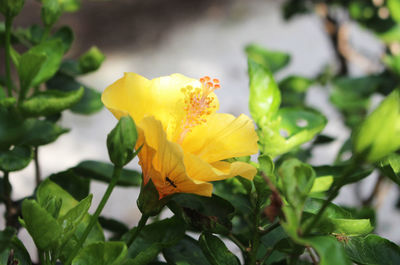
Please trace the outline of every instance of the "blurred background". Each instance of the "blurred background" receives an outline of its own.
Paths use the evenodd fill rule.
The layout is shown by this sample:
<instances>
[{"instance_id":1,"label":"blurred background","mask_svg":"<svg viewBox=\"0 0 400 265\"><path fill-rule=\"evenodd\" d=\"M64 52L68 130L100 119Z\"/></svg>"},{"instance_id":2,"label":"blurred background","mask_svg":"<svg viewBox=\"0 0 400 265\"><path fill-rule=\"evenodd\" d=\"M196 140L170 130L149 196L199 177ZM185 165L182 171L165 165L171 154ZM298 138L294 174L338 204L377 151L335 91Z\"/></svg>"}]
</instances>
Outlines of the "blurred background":
<instances>
[{"instance_id":1,"label":"blurred background","mask_svg":"<svg viewBox=\"0 0 400 265\"><path fill-rule=\"evenodd\" d=\"M98 72L81 77L81 81L100 92L127 72L136 72L150 79L178 72L195 79L207 75L221 79L222 88L216 92L220 101L220 111L237 115L244 113L248 114L248 87L246 45L256 43L270 50L279 50L291 55L290 65L277 74L278 79L289 74L294 74L312 78L328 70L327 65L333 67L334 71L346 71L348 75L355 76L382 71L381 57L387 48L372 32L361 27L350 19L347 13L339 8L332 10L333 17L345 23L343 35L349 46L342 47L342 51L348 51L346 58L339 54L335 35L335 23L330 23L323 5L312 6L313 12L284 19L290 16L290 8L283 12L283 5L295 1L273 0L204 0L200 1L178 0L116 0L108 1L82 0L81 9L75 13L63 14L58 25L68 24L75 32L75 41L67 57L76 58L95 44L107 57ZM107 161L106 136L117 122L108 110L104 109L95 115L89 116L76 115L68 112L61 118L61 126L73 129L71 133L63 135L54 143L40 148L40 159L43 177L73 166L85 159ZM342 121L341 114L331 105L329 88L317 84L310 87L306 99L309 106L316 108L328 117L329 122L323 133L336 139L332 142L316 148L310 164L317 165L332 163L350 131ZM373 205L377 210L377 233L395 242L400 243L400 212L394 209L399 194L396 186L387 181L381 181L378 196ZM137 224L139 213L136 204L138 190L133 188L116 188L105 208L103 216L116 216L131 227ZM359 197L368 196L375 185L378 176L372 175L357 186L350 185L343 189L336 202L349 206L360 204ZM34 186L34 168L32 163L27 169L12 175L11 181L14 187L14 199L30 195ZM15 25L23 27L31 25L33 20L40 24L40 4L33 0L28 0L21 14L16 18ZM107 185L91 182L94 197L93 210L96 206ZM376 105L382 97L375 95L372 99L372 106ZM136 159L127 167L138 168ZM370 4L380 5L379 1L366 1ZM293 4L295 10L303 7ZM386 13L380 10L383 20ZM343 60L347 60L344 70Z\"/></svg>"}]
</instances>

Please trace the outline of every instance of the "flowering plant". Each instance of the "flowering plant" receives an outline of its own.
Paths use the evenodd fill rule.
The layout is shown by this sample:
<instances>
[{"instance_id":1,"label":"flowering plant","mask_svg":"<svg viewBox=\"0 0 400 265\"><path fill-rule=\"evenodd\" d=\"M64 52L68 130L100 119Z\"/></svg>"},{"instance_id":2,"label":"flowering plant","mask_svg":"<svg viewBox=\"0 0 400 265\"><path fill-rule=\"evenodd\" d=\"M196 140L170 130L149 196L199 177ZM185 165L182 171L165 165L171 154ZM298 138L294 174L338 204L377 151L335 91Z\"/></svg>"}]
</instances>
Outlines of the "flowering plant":
<instances>
[{"instance_id":1,"label":"flowering plant","mask_svg":"<svg viewBox=\"0 0 400 265\"><path fill-rule=\"evenodd\" d=\"M326 70L314 78L290 75L277 82L275 74L289 63L289 55L254 45L247 46L249 85L249 106L251 118L243 114L239 116L218 112L219 102L216 94L223 84L207 76L197 79L175 74L150 80L136 73L128 73L107 87L102 94L80 83L76 78L99 68L105 56L95 46L76 60L62 60L72 41L72 30L65 26L54 28L61 13L79 10L79 0L41 0L43 26L14 30L11 23L24 6L24 0L0 0L0 11L6 19L3 29L5 54L5 78L0 80L0 168L2 172L0 198L5 207L5 229L0 232L0 264L93 265L230 264L317 264L326 265L349 264L400 264L400 247L389 240L372 233L376 226L375 209L371 207L382 180L386 177L400 185L400 103L398 55L388 53L384 60L390 72L359 78L344 77L347 67L344 63L337 73ZM91 114L101 109L103 105L119 120L107 137L107 148L111 163L90 160L44 178L40 175L39 147L51 143L68 131L57 123L65 109L80 114ZM305 100L306 92L312 84L333 85L331 101L344 116L344 122L352 132L332 165L317 166L309 162L315 149L333 141L334 137L321 134L329 120L320 112L308 106ZM142 216L137 224L125 224L118 217L106 218L100 215L116 185L140 189L137 204ZM380 176L371 196L362 201L363 208L343 207L332 202L343 186L369 177L373 172L379 172ZM36 186L34 194L20 200L13 200L11 178L14 172L25 168L34 160ZM357 21L370 25L371 16L363 17L357 10L374 5L377 10L375 19L384 13L381 8L390 8L391 22L400 21L396 2L366 4L359 1L333 1L340 6L351 5L350 13ZM287 18L314 5L329 23L335 22L328 10L332 1L295 0L286 2L284 13ZM89 212L93 196L90 192L90 182L105 182L108 186L94 212ZM22 228L26 229L37 249L38 259L34 260L17 233ZM371 110L368 103L371 96L378 93L385 95L379 105ZM137 155L141 172L127 168ZM12 65L18 77L18 85L13 78ZM15 50L12 45L21 45L22 54Z\"/></svg>"}]
</instances>

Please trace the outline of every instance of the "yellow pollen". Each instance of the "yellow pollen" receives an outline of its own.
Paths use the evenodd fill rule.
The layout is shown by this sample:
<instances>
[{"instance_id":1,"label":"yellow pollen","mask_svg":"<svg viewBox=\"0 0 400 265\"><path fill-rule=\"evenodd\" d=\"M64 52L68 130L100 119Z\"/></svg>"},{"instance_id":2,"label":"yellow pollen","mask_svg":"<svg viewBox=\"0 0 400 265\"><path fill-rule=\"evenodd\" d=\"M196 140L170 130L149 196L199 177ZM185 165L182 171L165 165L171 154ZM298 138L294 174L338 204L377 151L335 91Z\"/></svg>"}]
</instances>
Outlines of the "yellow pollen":
<instances>
[{"instance_id":1,"label":"yellow pollen","mask_svg":"<svg viewBox=\"0 0 400 265\"><path fill-rule=\"evenodd\" d=\"M186 117L182 124L181 128L181 132L178 139L178 143L182 143L187 133L191 131L192 128L198 125L202 124L206 122L206 117L212 113L212 109L217 107L214 102L214 98L209 95L214 91L220 88L219 79L212 79L207 76L200 78L201 88L193 88L191 85L181 89L185 96L185 107Z\"/></svg>"}]
</instances>

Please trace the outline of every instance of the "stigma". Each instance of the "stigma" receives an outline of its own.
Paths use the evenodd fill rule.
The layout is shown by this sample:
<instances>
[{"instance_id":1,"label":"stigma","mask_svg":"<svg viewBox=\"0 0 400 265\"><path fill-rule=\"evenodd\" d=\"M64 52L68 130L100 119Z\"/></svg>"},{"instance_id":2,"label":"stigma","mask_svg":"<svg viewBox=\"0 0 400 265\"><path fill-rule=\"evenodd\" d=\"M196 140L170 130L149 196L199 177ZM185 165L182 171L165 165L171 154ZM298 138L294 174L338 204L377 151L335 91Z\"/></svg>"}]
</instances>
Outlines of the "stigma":
<instances>
[{"instance_id":1,"label":"stigma","mask_svg":"<svg viewBox=\"0 0 400 265\"><path fill-rule=\"evenodd\" d=\"M181 132L177 141L179 144L182 143L187 133L191 131L193 127L197 126L206 122L208 117L212 112L212 110L216 108L216 103L215 105L214 98L210 94L216 90L220 88L220 80L215 78L211 79L208 75L199 79L201 85L200 89L199 87L193 88L191 85L181 89L182 93L185 95L185 99L184 110L186 115L185 119L181 122Z\"/></svg>"}]
</instances>

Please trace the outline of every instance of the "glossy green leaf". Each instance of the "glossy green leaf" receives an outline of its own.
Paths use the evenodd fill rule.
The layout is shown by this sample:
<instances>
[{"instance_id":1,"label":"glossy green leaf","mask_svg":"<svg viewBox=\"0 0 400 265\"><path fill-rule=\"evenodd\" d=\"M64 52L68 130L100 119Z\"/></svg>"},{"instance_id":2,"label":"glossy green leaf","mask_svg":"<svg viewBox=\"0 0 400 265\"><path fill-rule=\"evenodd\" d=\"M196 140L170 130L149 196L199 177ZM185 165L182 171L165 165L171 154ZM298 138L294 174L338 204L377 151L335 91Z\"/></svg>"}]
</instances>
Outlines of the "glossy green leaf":
<instances>
[{"instance_id":1,"label":"glossy green leaf","mask_svg":"<svg viewBox=\"0 0 400 265\"><path fill-rule=\"evenodd\" d=\"M119 119L117 124L113 130L108 134L107 139L107 146L110 159L114 165L122 167L131 161L136 155L134 150L138 136L135 123L130 116L124 116Z\"/></svg>"},{"instance_id":2,"label":"glossy green leaf","mask_svg":"<svg viewBox=\"0 0 400 265\"><path fill-rule=\"evenodd\" d=\"M399 149L400 147L400 89L397 89L388 96L381 103L366 119L355 133L353 139L353 143L354 151L360 155L363 155L367 161L374 162Z\"/></svg>"},{"instance_id":3,"label":"glossy green leaf","mask_svg":"<svg viewBox=\"0 0 400 265\"><path fill-rule=\"evenodd\" d=\"M315 180L311 190L310 193L315 193L327 191L332 186L333 182L333 177L331 176L326 176L322 177L319 177L315 178Z\"/></svg>"},{"instance_id":4,"label":"glossy green leaf","mask_svg":"<svg viewBox=\"0 0 400 265\"><path fill-rule=\"evenodd\" d=\"M114 167L112 164L98 161L87 160L80 163L75 167L73 169L78 175L82 177L104 182L109 183L111 179ZM141 173L135 170L123 169L120 177L116 185L123 186L140 186L141 182Z\"/></svg>"},{"instance_id":5,"label":"glossy green leaf","mask_svg":"<svg viewBox=\"0 0 400 265\"><path fill-rule=\"evenodd\" d=\"M74 91L68 92L57 91L51 90L46 91L37 93L20 104L20 108L24 115L37 117L40 116L46 116L60 112L71 107L77 103L82 97L84 93L84 88L82 87L79 89Z\"/></svg>"},{"instance_id":6,"label":"glossy green leaf","mask_svg":"<svg viewBox=\"0 0 400 265\"><path fill-rule=\"evenodd\" d=\"M102 109L103 105L101 101L101 94L93 88L90 88L76 81L70 74L75 75L81 74L78 68L77 72L65 74L58 73L51 79L46 83L48 88L51 89L65 91L71 91L79 89L80 87L84 87L84 92L83 96L79 102L74 105L71 109L72 112L80 114L91 114L96 112Z\"/></svg>"},{"instance_id":7,"label":"glossy green leaf","mask_svg":"<svg viewBox=\"0 0 400 265\"><path fill-rule=\"evenodd\" d=\"M349 236L355 236L364 235L368 234L373 231L374 227L371 224L370 220L368 219L347 219L333 218L335 219L330 219L329 222L333 225L334 229L332 232L338 234L343 234Z\"/></svg>"},{"instance_id":8,"label":"glossy green leaf","mask_svg":"<svg viewBox=\"0 0 400 265\"><path fill-rule=\"evenodd\" d=\"M46 81L54 75L57 71L60 65L64 52L64 46L62 41L58 39L53 39L41 43L38 45L31 48L29 52L37 54L46 54L46 59L33 81L32 86L36 86Z\"/></svg>"},{"instance_id":9,"label":"glossy green leaf","mask_svg":"<svg viewBox=\"0 0 400 265\"><path fill-rule=\"evenodd\" d=\"M83 74L95 71L100 68L101 65L105 58L104 54L95 46L93 46L84 54L79 58L79 68L80 70Z\"/></svg>"},{"instance_id":10,"label":"glossy green leaf","mask_svg":"<svg viewBox=\"0 0 400 265\"><path fill-rule=\"evenodd\" d=\"M278 155L286 153L304 143L309 141L324 128L327 122L326 118L320 113L314 110L297 108L281 108L277 114L277 116L274 121L260 125L259 137L262 148L262 153L274 157Z\"/></svg>"},{"instance_id":11,"label":"glossy green leaf","mask_svg":"<svg viewBox=\"0 0 400 265\"><path fill-rule=\"evenodd\" d=\"M383 160L379 161L379 165L386 176L387 176L393 181L399 185L400 185L400 154L394 153L387 155Z\"/></svg>"},{"instance_id":12,"label":"glossy green leaf","mask_svg":"<svg viewBox=\"0 0 400 265\"><path fill-rule=\"evenodd\" d=\"M364 237L349 237L342 241L344 247L349 258L353 261L360 264L371 265L381 264L390 265L394 265L399 264L400 260L400 247L392 242L388 240L373 234L371 234Z\"/></svg>"},{"instance_id":13,"label":"glossy green leaf","mask_svg":"<svg viewBox=\"0 0 400 265\"><path fill-rule=\"evenodd\" d=\"M61 235L62 231L61 225L44 209L34 200L24 200L22 204L22 214L25 227L34 240L36 246L41 250L46 250L55 249L57 245L57 241Z\"/></svg>"},{"instance_id":14,"label":"glossy green leaf","mask_svg":"<svg viewBox=\"0 0 400 265\"><path fill-rule=\"evenodd\" d=\"M268 69L273 73L278 71L287 66L290 61L290 55L286 53L278 51L271 51L264 48L258 45L252 44L247 46L245 50L248 57L250 59Z\"/></svg>"},{"instance_id":15,"label":"glossy green leaf","mask_svg":"<svg viewBox=\"0 0 400 265\"><path fill-rule=\"evenodd\" d=\"M330 202L324 212L323 217L330 218L341 218L350 219L351 217L351 213L346 210ZM308 198L305 205L304 210L304 212L312 213L313 214L317 214L317 213L323 205L324 201L323 199L312 198Z\"/></svg>"},{"instance_id":16,"label":"glossy green leaf","mask_svg":"<svg viewBox=\"0 0 400 265\"><path fill-rule=\"evenodd\" d=\"M98 242L100 243L95 243L87 246L83 248L73 260L71 265L117 265L121 264L125 257L127 252L127 246L122 242Z\"/></svg>"},{"instance_id":17,"label":"glossy green leaf","mask_svg":"<svg viewBox=\"0 0 400 265\"><path fill-rule=\"evenodd\" d=\"M143 228L138 236L131 245L128 250L128 257L132 258L132 263L137 265L141 264L145 265L154 260L161 251L165 248L172 246L180 241L184 237L185 233L185 225L182 219L175 216L176 217L169 218L159 221L152 223L148 225Z\"/></svg>"},{"instance_id":18,"label":"glossy green leaf","mask_svg":"<svg viewBox=\"0 0 400 265\"><path fill-rule=\"evenodd\" d=\"M22 93L21 97L24 98L33 81L38 74L43 64L46 60L47 56L43 53L35 53L31 51L28 51L21 56L19 62L18 68L18 72L20 83L20 89L21 89L20 93Z\"/></svg>"},{"instance_id":19,"label":"glossy green leaf","mask_svg":"<svg viewBox=\"0 0 400 265\"><path fill-rule=\"evenodd\" d=\"M9 171L16 171L21 170L27 166L28 166L33 157L33 153L30 147L24 146L16 146L10 150L4 151L0 151L0 170L11 172Z\"/></svg>"},{"instance_id":20,"label":"glossy green leaf","mask_svg":"<svg viewBox=\"0 0 400 265\"><path fill-rule=\"evenodd\" d=\"M65 171L50 175L49 178L51 180L55 183L57 184L69 193L77 200L81 200L88 196L90 187L90 179L84 178L78 175L73 169L70 169Z\"/></svg>"},{"instance_id":21,"label":"glossy green leaf","mask_svg":"<svg viewBox=\"0 0 400 265\"><path fill-rule=\"evenodd\" d=\"M163 254L168 264L191 265L210 265L210 264L199 246L197 241L192 238L186 235L183 239L173 246L163 250Z\"/></svg>"},{"instance_id":22,"label":"glossy green leaf","mask_svg":"<svg viewBox=\"0 0 400 265\"><path fill-rule=\"evenodd\" d=\"M232 227L231 221L234 212L234 208L231 203L216 195L209 197L205 197L192 194L182 194L184 193L174 195L171 200L175 202L179 206L182 211L185 222L193 229L197 231L204 231L213 233L228 234Z\"/></svg>"},{"instance_id":23,"label":"glossy green leaf","mask_svg":"<svg viewBox=\"0 0 400 265\"><path fill-rule=\"evenodd\" d=\"M0 150L7 150L12 145L18 144L24 136L26 125L21 115L13 108L0 107Z\"/></svg>"},{"instance_id":24,"label":"glossy green leaf","mask_svg":"<svg viewBox=\"0 0 400 265\"><path fill-rule=\"evenodd\" d=\"M228 249L225 245L222 240L217 237L207 233L202 233L199 239L199 244L203 252L210 263L214 265L239 265L240 263L238 258L231 252Z\"/></svg>"},{"instance_id":25,"label":"glossy green leaf","mask_svg":"<svg viewBox=\"0 0 400 265\"><path fill-rule=\"evenodd\" d=\"M281 100L281 96L277 85L275 82L271 72L266 68L250 59L248 61L248 70L250 82L250 87L249 106L250 112L253 118L257 124L264 123L267 119L267 121L278 111Z\"/></svg>"},{"instance_id":26,"label":"glossy green leaf","mask_svg":"<svg viewBox=\"0 0 400 265\"><path fill-rule=\"evenodd\" d=\"M27 145L36 146L45 145L53 142L61 135L65 133L69 132L69 130L61 127L54 123L45 120L33 119L26 119L26 131L21 143Z\"/></svg>"}]
</instances>

